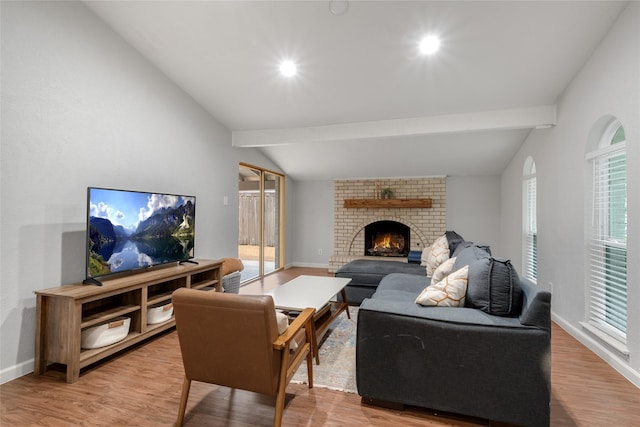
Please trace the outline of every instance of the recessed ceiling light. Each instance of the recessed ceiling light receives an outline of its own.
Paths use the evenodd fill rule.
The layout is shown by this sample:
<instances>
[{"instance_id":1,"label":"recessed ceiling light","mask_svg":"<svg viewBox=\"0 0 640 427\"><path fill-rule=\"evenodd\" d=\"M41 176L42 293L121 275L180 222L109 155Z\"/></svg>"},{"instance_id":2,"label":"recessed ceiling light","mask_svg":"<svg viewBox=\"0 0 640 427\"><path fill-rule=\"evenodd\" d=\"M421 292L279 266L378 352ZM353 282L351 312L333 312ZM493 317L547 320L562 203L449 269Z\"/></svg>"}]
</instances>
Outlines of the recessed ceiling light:
<instances>
[{"instance_id":1,"label":"recessed ceiling light","mask_svg":"<svg viewBox=\"0 0 640 427\"><path fill-rule=\"evenodd\" d=\"M330 0L329 3L329 8L332 14L336 15L336 16L345 14L348 10L349 9L349 5L348 0Z\"/></svg>"},{"instance_id":2,"label":"recessed ceiling light","mask_svg":"<svg viewBox=\"0 0 640 427\"><path fill-rule=\"evenodd\" d=\"M297 67L293 61L289 60L286 60L281 62L280 66L280 70L281 74L287 77L291 77L295 75L297 71Z\"/></svg>"},{"instance_id":3,"label":"recessed ceiling light","mask_svg":"<svg viewBox=\"0 0 640 427\"><path fill-rule=\"evenodd\" d=\"M422 39L419 46L420 52L424 54L431 54L437 51L440 45L440 41L438 37L433 35L431 36L427 36Z\"/></svg>"}]
</instances>

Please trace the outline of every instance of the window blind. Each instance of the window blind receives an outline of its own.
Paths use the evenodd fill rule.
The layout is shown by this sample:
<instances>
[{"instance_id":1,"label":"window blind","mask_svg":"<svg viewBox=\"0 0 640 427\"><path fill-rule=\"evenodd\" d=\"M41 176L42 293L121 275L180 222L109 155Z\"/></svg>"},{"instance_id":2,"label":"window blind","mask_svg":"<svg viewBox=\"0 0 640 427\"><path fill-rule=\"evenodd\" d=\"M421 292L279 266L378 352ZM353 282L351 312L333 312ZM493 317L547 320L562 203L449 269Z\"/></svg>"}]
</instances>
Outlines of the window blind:
<instances>
[{"instance_id":1,"label":"window blind","mask_svg":"<svg viewBox=\"0 0 640 427\"><path fill-rule=\"evenodd\" d=\"M537 281L537 230L536 207L537 189L536 176L525 179L525 236L524 273L526 277L534 281Z\"/></svg>"},{"instance_id":2,"label":"window blind","mask_svg":"<svg viewBox=\"0 0 640 427\"><path fill-rule=\"evenodd\" d=\"M621 341L626 342L627 308L627 283L626 276L627 254L627 199L626 176L626 154L624 144L608 146L593 158L593 197L592 228L589 249L590 302L589 323Z\"/></svg>"}]
</instances>

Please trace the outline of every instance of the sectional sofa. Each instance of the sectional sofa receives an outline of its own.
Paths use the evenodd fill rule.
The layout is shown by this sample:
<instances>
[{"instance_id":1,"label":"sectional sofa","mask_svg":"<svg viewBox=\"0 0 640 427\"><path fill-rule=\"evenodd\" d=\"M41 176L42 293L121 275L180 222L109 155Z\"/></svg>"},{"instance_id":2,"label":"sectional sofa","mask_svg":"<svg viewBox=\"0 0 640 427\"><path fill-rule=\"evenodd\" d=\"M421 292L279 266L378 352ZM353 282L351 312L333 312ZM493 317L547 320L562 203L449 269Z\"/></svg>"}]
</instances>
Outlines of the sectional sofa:
<instances>
[{"instance_id":1,"label":"sectional sofa","mask_svg":"<svg viewBox=\"0 0 640 427\"><path fill-rule=\"evenodd\" d=\"M550 293L539 290L534 283L518 276L508 260L492 257L487 248L463 242L449 252L451 273L437 283L444 283L457 272L466 274L466 287L462 301L455 302L456 291L442 291L424 274L392 273L382 279L371 297L363 300L360 306L357 329L356 360L356 376L358 391L364 403L395 406L411 405L525 426L548 426L550 421L550 340L551 336ZM423 296L430 293L432 300Z\"/></svg>"}]
</instances>

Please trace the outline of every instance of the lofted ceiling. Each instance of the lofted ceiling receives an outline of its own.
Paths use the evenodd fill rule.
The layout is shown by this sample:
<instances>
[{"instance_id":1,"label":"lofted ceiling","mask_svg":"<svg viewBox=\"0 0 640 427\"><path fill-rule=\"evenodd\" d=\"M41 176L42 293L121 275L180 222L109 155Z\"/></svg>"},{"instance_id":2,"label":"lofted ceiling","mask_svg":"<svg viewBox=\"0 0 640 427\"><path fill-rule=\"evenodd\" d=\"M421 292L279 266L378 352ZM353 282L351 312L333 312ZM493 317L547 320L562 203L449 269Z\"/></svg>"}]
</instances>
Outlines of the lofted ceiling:
<instances>
[{"instance_id":1,"label":"lofted ceiling","mask_svg":"<svg viewBox=\"0 0 640 427\"><path fill-rule=\"evenodd\" d=\"M294 180L319 180L344 178L452 175L499 175L530 133L555 124L555 102L612 26L627 2L607 1L279 1L146 1L88 1L84 4L233 133L234 147L257 147ZM425 34L437 34L441 40L440 51L428 56L418 54L418 42ZM277 67L284 58L298 63L298 74L290 79L280 75Z\"/></svg>"}]
</instances>

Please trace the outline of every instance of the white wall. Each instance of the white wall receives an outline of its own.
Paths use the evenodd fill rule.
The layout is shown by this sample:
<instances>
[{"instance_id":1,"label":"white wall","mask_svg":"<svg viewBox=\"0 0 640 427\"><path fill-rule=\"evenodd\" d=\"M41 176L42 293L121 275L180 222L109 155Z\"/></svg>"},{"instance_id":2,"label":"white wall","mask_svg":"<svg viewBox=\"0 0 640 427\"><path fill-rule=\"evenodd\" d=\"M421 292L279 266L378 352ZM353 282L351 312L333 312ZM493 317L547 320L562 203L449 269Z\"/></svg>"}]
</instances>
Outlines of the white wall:
<instances>
[{"instance_id":1,"label":"white wall","mask_svg":"<svg viewBox=\"0 0 640 427\"><path fill-rule=\"evenodd\" d=\"M35 323L35 290L83 280L84 276L84 242L87 186L95 186L196 195L197 199L196 228L196 257L217 258L237 255L238 198L237 194L238 162L242 161L275 170L279 170L256 149L232 149L230 133L97 18L80 2L3 2L2 15L1 248L1 321L0 380L4 382L33 370ZM229 196L229 205L223 205L223 196Z\"/></svg>"},{"instance_id":2,"label":"white wall","mask_svg":"<svg viewBox=\"0 0 640 427\"><path fill-rule=\"evenodd\" d=\"M631 1L610 32L558 101L558 125L552 129L534 131L514 158L502 176L502 193L503 245L507 252L521 256L522 212L522 177L524 161L530 154L536 162L537 171L539 266L538 286L553 290L552 307L554 320L633 382L640 388L640 309L640 254L640 179L640 3ZM596 123L605 116L616 116L622 123L627 137L628 225L628 263L627 267L628 305L627 337L630 355L628 359L587 332L578 323L586 319L587 291L585 268L585 222L588 218L588 203L584 187L589 166L585 158L589 136Z\"/></svg>"},{"instance_id":3,"label":"white wall","mask_svg":"<svg viewBox=\"0 0 640 427\"><path fill-rule=\"evenodd\" d=\"M328 259L332 254L334 246L333 238L334 232L334 181L297 181L293 192L287 189L288 210L288 214L293 216L290 228L286 234L293 240L287 240L292 258L292 266L328 267ZM446 229L456 231L464 237L477 243L489 244L496 256L509 257L501 248L500 231L501 202L500 176L446 177L447 204ZM319 249L323 249L323 255L318 254Z\"/></svg>"},{"instance_id":4,"label":"white wall","mask_svg":"<svg viewBox=\"0 0 640 427\"><path fill-rule=\"evenodd\" d=\"M490 244L492 255L509 258L511 252L503 252L501 245L500 236L501 232L500 227L501 207L500 176L454 176L446 178L447 203L446 208L446 229L455 231L467 240L480 244Z\"/></svg>"},{"instance_id":5,"label":"white wall","mask_svg":"<svg viewBox=\"0 0 640 427\"><path fill-rule=\"evenodd\" d=\"M293 228L290 234L292 238L292 265L300 266L326 268L328 264L328 258L332 255L334 246L334 220L334 181L298 181L295 185L295 191L291 200L293 215L291 224Z\"/></svg>"}]
</instances>

